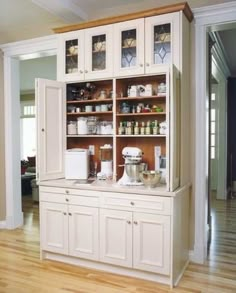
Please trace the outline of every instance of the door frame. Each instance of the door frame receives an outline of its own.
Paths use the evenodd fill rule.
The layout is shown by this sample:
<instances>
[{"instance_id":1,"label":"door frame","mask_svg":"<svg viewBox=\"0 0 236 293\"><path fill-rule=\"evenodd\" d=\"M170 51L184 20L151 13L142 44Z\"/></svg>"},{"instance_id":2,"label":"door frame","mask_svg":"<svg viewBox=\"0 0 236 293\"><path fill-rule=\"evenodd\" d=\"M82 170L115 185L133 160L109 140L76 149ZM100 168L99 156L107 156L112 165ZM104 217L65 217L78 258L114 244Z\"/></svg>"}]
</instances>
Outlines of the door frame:
<instances>
[{"instance_id":1,"label":"door frame","mask_svg":"<svg viewBox=\"0 0 236 293\"><path fill-rule=\"evenodd\" d=\"M236 22L236 2L230 2L196 9L192 10L195 18L194 29L195 38L193 51L195 52L194 59L193 86L194 100L193 104L195 116L194 126L195 124L194 138L193 138L195 146L194 165L195 163L194 184L193 188L195 196L194 201L194 223L195 228L194 235L194 246L191 256L191 260L198 263L203 263L207 255L207 207L208 185L208 138L207 117L208 113L206 107L208 99L207 86L207 36L208 32L212 27L223 26L227 27L231 23ZM201 113L201 119L199 119L198 113Z\"/></svg>"},{"instance_id":2,"label":"door frame","mask_svg":"<svg viewBox=\"0 0 236 293\"><path fill-rule=\"evenodd\" d=\"M6 216L6 221L1 223L1 227L9 229L14 229L23 225L23 216L21 202L20 154L19 147L20 149L20 139L19 128L17 122L20 116L20 101L19 94L20 96L19 77L19 64L20 60L37 58L57 54L57 39L56 35L52 35L18 42L1 45L0 48L4 54L4 111L5 115L4 119L5 123L5 172Z\"/></svg>"}]
</instances>

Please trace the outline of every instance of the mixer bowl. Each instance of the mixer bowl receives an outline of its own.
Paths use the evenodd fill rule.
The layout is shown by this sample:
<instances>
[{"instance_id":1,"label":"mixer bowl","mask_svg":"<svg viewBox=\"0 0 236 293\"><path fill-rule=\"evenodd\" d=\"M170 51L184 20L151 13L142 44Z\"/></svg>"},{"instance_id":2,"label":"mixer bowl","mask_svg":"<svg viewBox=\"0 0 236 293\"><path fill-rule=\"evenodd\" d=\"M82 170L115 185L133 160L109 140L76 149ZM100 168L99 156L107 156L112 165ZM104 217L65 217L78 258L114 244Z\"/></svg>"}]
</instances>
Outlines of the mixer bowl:
<instances>
[{"instance_id":1,"label":"mixer bowl","mask_svg":"<svg viewBox=\"0 0 236 293\"><path fill-rule=\"evenodd\" d=\"M140 178L144 185L150 188L152 188L156 187L159 182L160 182L161 178L161 172L153 170L149 171L142 171L140 174Z\"/></svg>"},{"instance_id":2,"label":"mixer bowl","mask_svg":"<svg viewBox=\"0 0 236 293\"><path fill-rule=\"evenodd\" d=\"M136 182L140 181L140 173L145 170L147 169L147 164L145 163L141 163L137 164L125 164L125 170L127 174L133 182Z\"/></svg>"}]
</instances>

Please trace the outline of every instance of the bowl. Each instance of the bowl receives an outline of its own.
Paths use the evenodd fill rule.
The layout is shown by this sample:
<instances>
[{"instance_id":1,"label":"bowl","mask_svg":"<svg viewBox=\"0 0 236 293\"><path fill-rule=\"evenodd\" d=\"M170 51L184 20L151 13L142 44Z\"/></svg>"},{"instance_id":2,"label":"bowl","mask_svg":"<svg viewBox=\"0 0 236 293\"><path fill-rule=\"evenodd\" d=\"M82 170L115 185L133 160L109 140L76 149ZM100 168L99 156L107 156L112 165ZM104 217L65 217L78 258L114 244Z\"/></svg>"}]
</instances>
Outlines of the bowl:
<instances>
[{"instance_id":1,"label":"bowl","mask_svg":"<svg viewBox=\"0 0 236 293\"><path fill-rule=\"evenodd\" d=\"M161 172L153 170L145 171L145 170L140 173L140 178L144 185L150 188L152 188L156 187L159 182L160 182L161 178Z\"/></svg>"},{"instance_id":2,"label":"bowl","mask_svg":"<svg viewBox=\"0 0 236 293\"><path fill-rule=\"evenodd\" d=\"M132 164L125 164L125 170L127 174L130 178L131 180L135 182L140 181L140 173L145 170L147 169L147 164L145 163L134 164L130 163Z\"/></svg>"}]
</instances>

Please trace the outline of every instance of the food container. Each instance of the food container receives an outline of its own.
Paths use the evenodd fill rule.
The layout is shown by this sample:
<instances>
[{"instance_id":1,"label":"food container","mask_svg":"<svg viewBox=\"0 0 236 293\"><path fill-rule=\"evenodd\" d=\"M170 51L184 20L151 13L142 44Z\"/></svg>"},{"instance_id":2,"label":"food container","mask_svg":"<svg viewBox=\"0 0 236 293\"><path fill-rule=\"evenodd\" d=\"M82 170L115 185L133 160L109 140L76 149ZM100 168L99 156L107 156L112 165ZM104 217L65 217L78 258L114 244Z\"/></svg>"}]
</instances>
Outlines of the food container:
<instances>
[{"instance_id":1,"label":"food container","mask_svg":"<svg viewBox=\"0 0 236 293\"><path fill-rule=\"evenodd\" d=\"M67 134L69 135L73 135L77 134L76 123L76 121L69 121L67 127Z\"/></svg>"},{"instance_id":2,"label":"food container","mask_svg":"<svg viewBox=\"0 0 236 293\"><path fill-rule=\"evenodd\" d=\"M113 122L111 121L101 121L100 124L100 134L103 135L109 135L113 133Z\"/></svg>"},{"instance_id":3,"label":"food container","mask_svg":"<svg viewBox=\"0 0 236 293\"><path fill-rule=\"evenodd\" d=\"M87 118L85 117L80 117L78 118L77 119L77 134L81 135L88 134Z\"/></svg>"},{"instance_id":4,"label":"food container","mask_svg":"<svg viewBox=\"0 0 236 293\"><path fill-rule=\"evenodd\" d=\"M88 134L96 134L97 132L97 128L98 120L96 116L91 116L87 118L87 126Z\"/></svg>"}]
</instances>

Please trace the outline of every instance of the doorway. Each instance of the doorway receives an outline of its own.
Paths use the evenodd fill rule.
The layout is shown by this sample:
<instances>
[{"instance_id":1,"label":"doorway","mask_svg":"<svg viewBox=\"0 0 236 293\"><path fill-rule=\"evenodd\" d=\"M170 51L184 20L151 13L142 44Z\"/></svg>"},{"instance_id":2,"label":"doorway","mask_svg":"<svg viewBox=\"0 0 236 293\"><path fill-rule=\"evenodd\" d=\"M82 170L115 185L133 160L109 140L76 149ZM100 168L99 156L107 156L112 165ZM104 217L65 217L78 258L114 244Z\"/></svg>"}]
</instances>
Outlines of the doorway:
<instances>
[{"instance_id":1,"label":"doorway","mask_svg":"<svg viewBox=\"0 0 236 293\"><path fill-rule=\"evenodd\" d=\"M208 168L209 156L208 150L209 150L208 116L209 110L208 105L209 97L208 88L209 90L207 73L208 47L208 33L211 31L216 31L220 28L222 30L227 29L236 23L236 3L231 2L222 4L210 6L208 9L203 8L197 9L193 11L195 20L195 38L194 49L195 55L194 74L195 78L194 83L193 90L195 98L193 113L195 113L195 130L194 139L195 143L194 162L195 167L194 172L194 202L193 209L195 228L193 246L193 252L191 257L192 261L199 263L203 263L207 257L208 239L208 200L209 172ZM201 119L199 119L199 114L201 115Z\"/></svg>"},{"instance_id":2,"label":"doorway","mask_svg":"<svg viewBox=\"0 0 236 293\"><path fill-rule=\"evenodd\" d=\"M57 39L55 35L44 37L26 41L3 45L0 47L4 52L4 81L5 123L5 160L6 164L5 168L6 180L6 220L4 226L9 229L13 229L23 225L23 218L21 196L21 177L20 158L21 160L20 151L20 125L19 121L20 113L20 64L21 60L37 59L37 58L56 55L57 49Z\"/></svg>"}]
</instances>

